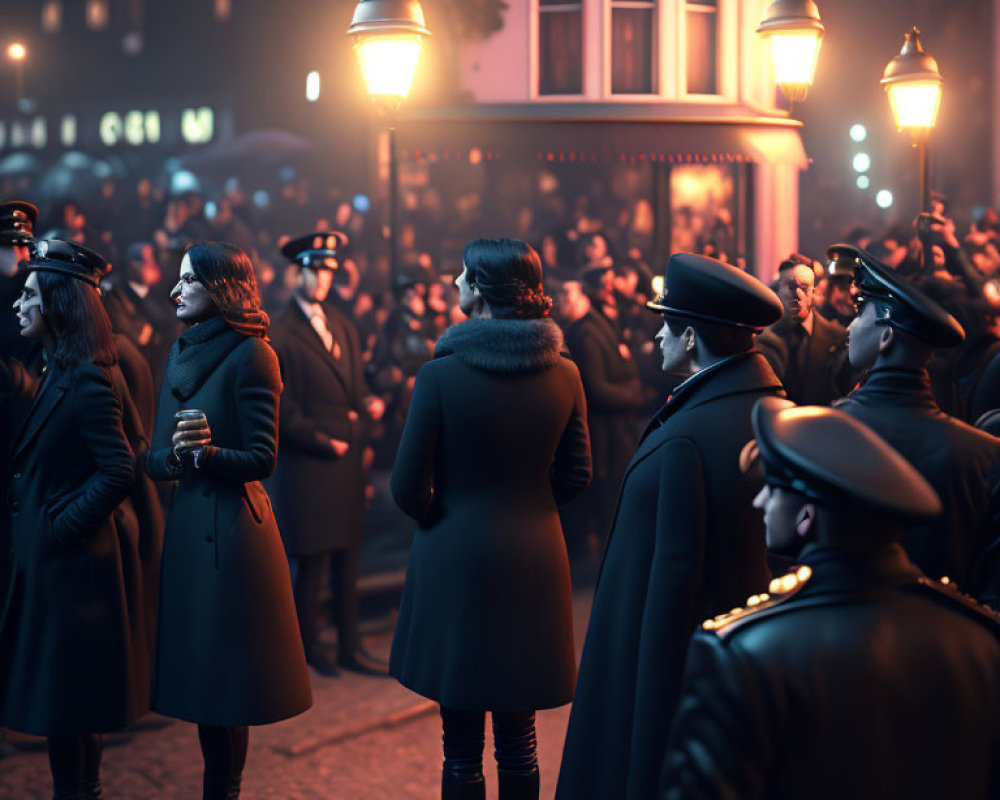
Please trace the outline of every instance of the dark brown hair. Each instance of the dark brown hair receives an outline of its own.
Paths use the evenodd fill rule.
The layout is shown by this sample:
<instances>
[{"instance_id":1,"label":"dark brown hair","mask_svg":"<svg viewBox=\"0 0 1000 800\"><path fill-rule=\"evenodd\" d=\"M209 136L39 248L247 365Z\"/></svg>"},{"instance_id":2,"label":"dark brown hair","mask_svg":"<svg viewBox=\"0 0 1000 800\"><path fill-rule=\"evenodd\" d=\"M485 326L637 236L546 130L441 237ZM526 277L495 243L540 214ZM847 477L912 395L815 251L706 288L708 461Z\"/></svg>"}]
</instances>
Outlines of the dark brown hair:
<instances>
[{"instance_id":1,"label":"dark brown hair","mask_svg":"<svg viewBox=\"0 0 1000 800\"><path fill-rule=\"evenodd\" d=\"M195 275L206 288L217 310L230 326L246 335L265 337L269 326L269 318L261 308L261 302L252 261L245 251L234 245L223 242L208 242L192 246L186 252Z\"/></svg>"},{"instance_id":2,"label":"dark brown hair","mask_svg":"<svg viewBox=\"0 0 1000 800\"><path fill-rule=\"evenodd\" d=\"M552 300L544 292L542 285L542 264L537 252L528 244L519 240L503 238L499 239L477 239L468 243L463 252L462 260L468 271L468 281L479 289L481 295L496 318L535 319L547 316L552 307Z\"/></svg>"},{"instance_id":3,"label":"dark brown hair","mask_svg":"<svg viewBox=\"0 0 1000 800\"><path fill-rule=\"evenodd\" d=\"M741 327L717 324L701 321L691 321L676 317L670 317L664 316L667 326L673 336L680 336L687 327L691 327L702 342L706 349L715 357L726 356L739 354L753 349L755 343L753 331Z\"/></svg>"},{"instance_id":4,"label":"dark brown hair","mask_svg":"<svg viewBox=\"0 0 1000 800\"><path fill-rule=\"evenodd\" d=\"M106 367L117 363L118 355L109 318L100 298L99 290L87 283L65 274L40 270L36 272L45 322L55 339L55 350L51 355L55 363L63 369L71 368L82 362L91 362L99 366Z\"/></svg>"}]
</instances>

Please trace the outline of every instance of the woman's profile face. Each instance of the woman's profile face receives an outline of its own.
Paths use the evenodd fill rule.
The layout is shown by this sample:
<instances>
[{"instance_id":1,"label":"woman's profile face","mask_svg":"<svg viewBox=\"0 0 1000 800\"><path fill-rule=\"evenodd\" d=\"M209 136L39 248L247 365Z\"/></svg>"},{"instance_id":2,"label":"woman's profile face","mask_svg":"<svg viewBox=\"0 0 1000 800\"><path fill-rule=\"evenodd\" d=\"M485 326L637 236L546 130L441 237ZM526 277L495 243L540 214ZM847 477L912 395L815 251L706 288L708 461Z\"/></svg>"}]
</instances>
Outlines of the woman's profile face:
<instances>
[{"instance_id":1,"label":"woman's profile face","mask_svg":"<svg viewBox=\"0 0 1000 800\"><path fill-rule=\"evenodd\" d=\"M467 317L471 316L475 308L478 297L473 293L466 265L463 263L463 267L462 271L455 280L455 285L458 289L459 293L458 303L461 310Z\"/></svg>"},{"instance_id":2,"label":"woman's profile face","mask_svg":"<svg viewBox=\"0 0 1000 800\"><path fill-rule=\"evenodd\" d=\"M37 272L30 272L20 296L13 305L19 324L21 337L33 339L43 339L48 330L42 309L42 304Z\"/></svg>"},{"instance_id":3,"label":"woman's profile face","mask_svg":"<svg viewBox=\"0 0 1000 800\"><path fill-rule=\"evenodd\" d=\"M171 292L171 298L175 301L177 318L186 325L191 325L206 319L215 313L214 304L206 288L196 276L191 265L189 256L185 254L180 267L179 279Z\"/></svg>"}]
</instances>

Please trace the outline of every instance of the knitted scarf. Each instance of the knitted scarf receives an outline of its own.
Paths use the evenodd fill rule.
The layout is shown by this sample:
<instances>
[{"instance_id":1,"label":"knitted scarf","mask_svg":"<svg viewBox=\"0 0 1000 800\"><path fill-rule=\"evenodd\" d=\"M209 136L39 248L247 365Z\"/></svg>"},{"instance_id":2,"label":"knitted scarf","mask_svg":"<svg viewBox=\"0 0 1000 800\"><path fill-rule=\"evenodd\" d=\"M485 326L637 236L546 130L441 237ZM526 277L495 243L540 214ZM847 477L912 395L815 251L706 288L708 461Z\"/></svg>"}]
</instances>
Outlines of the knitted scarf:
<instances>
[{"instance_id":1,"label":"knitted scarf","mask_svg":"<svg viewBox=\"0 0 1000 800\"><path fill-rule=\"evenodd\" d=\"M232 350L247 338L243 333L238 332L220 315L193 326L178 339L171 350L167 367L166 378L173 394L181 401L185 401L195 394L209 376Z\"/></svg>"}]
</instances>

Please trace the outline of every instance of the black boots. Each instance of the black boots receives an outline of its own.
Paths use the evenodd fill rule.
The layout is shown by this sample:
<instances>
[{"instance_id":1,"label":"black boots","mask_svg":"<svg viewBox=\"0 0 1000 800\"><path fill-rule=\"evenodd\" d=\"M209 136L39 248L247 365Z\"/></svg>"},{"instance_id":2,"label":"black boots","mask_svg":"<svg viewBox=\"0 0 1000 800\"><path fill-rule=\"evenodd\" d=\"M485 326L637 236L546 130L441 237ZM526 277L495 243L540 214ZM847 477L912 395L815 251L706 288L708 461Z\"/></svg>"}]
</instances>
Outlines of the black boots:
<instances>
[{"instance_id":1,"label":"black boots","mask_svg":"<svg viewBox=\"0 0 1000 800\"><path fill-rule=\"evenodd\" d=\"M104 800L104 797L100 780L92 781L84 781L79 797L83 800Z\"/></svg>"},{"instance_id":2,"label":"black boots","mask_svg":"<svg viewBox=\"0 0 1000 800\"><path fill-rule=\"evenodd\" d=\"M481 772L477 775L471 775L467 773L455 772L445 769L442 774L442 783L441 800L485 800L485 781Z\"/></svg>"}]
</instances>

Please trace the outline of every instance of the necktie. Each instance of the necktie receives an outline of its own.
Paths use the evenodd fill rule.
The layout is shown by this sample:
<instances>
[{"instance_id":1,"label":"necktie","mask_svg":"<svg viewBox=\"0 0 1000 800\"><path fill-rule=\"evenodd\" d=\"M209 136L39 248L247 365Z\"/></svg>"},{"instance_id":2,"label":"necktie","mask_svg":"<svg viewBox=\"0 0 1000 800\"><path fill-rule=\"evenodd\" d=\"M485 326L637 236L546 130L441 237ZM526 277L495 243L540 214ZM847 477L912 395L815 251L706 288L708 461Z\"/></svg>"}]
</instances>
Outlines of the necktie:
<instances>
[{"instance_id":1,"label":"necktie","mask_svg":"<svg viewBox=\"0 0 1000 800\"><path fill-rule=\"evenodd\" d=\"M325 314L319 304L314 304L311 309L310 322L313 328L322 341L325 348L328 352L333 350L335 343L332 335L327 326Z\"/></svg>"}]
</instances>

